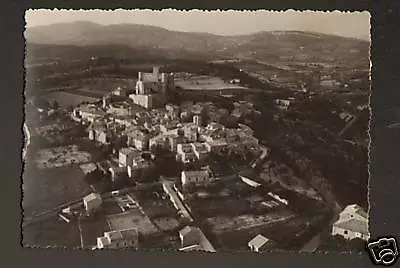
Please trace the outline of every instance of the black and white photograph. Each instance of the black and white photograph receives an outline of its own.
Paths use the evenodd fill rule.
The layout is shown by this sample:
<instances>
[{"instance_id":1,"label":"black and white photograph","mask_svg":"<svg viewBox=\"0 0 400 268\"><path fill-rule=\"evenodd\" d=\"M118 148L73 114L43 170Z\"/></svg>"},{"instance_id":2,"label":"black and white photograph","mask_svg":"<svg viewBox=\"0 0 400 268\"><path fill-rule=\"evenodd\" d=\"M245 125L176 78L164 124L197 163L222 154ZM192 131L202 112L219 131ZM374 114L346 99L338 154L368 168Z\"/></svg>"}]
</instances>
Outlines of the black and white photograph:
<instances>
[{"instance_id":1,"label":"black and white photograph","mask_svg":"<svg viewBox=\"0 0 400 268\"><path fill-rule=\"evenodd\" d=\"M276 11L226 11L125 9L99 10L30 9L25 12L25 106L22 193L22 243L24 247L98 250L167 251L180 252L197 251L207 253L230 252L252 252L260 254L273 251L308 252L363 252L369 237L369 134L371 81L370 40L370 12Z\"/></svg>"}]
</instances>

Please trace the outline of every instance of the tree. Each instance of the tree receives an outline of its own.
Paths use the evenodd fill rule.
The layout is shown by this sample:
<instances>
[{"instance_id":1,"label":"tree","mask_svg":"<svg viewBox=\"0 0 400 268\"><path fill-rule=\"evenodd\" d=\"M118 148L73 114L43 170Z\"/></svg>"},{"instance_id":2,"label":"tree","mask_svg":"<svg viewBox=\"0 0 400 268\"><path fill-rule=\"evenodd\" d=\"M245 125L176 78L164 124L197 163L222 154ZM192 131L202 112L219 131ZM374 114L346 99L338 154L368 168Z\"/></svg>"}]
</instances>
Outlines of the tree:
<instances>
[{"instance_id":1,"label":"tree","mask_svg":"<svg viewBox=\"0 0 400 268\"><path fill-rule=\"evenodd\" d=\"M84 179L89 185L95 184L101 181L103 177L102 173L97 169L87 174L86 175Z\"/></svg>"},{"instance_id":2,"label":"tree","mask_svg":"<svg viewBox=\"0 0 400 268\"><path fill-rule=\"evenodd\" d=\"M52 105L52 107L55 111L56 110L59 108L59 103L56 101L54 101Z\"/></svg>"},{"instance_id":3,"label":"tree","mask_svg":"<svg viewBox=\"0 0 400 268\"><path fill-rule=\"evenodd\" d=\"M69 105L67 108L68 113L69 112L72 112L74 108L72 105Z\"/></svg>"}]
</instances>

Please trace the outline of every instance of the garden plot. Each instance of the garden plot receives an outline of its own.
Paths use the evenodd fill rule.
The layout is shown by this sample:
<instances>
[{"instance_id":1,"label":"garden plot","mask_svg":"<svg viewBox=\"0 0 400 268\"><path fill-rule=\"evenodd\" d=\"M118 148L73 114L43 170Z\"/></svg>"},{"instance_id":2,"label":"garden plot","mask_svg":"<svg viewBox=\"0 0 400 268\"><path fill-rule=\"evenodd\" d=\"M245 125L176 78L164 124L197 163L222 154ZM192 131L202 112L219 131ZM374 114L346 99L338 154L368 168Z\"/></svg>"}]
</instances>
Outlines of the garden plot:
<instances>
[{"instance_id":1,"label":"garden plot","mask_svg":"<svg viewBox=\"0 0 400 268\"><path fill-rule=\"evenodd\" d=\"M62 167L75 164L80 164L84 163L89 162L91 158L91 154L87 152L79 150L78 146L74 145L65 146L45 149L38 151L35 157L35 162L38 168L40 169L55 168Z\"/></svg>"}]
</instances>

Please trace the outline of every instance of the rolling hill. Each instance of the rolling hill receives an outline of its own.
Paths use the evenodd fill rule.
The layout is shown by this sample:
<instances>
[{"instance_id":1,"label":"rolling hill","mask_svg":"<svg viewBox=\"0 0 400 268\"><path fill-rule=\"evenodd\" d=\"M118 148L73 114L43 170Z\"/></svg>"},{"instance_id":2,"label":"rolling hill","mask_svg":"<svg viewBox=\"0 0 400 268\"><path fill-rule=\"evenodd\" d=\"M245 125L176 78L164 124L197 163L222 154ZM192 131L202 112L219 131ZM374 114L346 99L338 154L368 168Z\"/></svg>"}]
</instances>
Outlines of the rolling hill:
<instances>
[{"instance_id":1,"label":"rolling hill","mask_svg":"<svg viewBox=\"0 0 400 268\"><path fill-rule=\"evenodd\" d=\"M106 46L113 49L122 49L120 56L134 54L159 54L169 57L185 58L189 57L220 58L232 58L249 59L263 61L290 60L294 61L298 60L323 62L364 60L368 62L369 50L369 43L365 41L324 34L294 31L284 31L260 32L246 35L228 36L222 36L205 33L179 32L153 26L133 24L100 25L91 22L77 21L78 22L54 24L46 26L39 26L27 28L25 34L28 44L36 44L32 54L28 52L28 56L40 51L40 45L46 45L47 50L49 45L59 47L52 50L62 53L71 48L75 50L81 47L89 47L96 48L101 51L100 47Z\"/></svg>"}]
</instances>

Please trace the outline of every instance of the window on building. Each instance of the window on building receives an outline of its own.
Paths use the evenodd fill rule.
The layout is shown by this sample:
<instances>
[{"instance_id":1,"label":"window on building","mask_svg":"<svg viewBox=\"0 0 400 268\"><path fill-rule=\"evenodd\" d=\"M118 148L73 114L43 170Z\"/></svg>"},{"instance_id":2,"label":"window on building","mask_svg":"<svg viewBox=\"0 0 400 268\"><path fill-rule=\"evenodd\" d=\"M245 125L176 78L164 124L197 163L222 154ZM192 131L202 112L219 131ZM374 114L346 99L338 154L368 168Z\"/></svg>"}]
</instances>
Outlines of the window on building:
<instances>
[{"instance_id":1,"label":"window on building","mask_svg":"<svg viewBox=\"0 0 400 268\"><path fill-rule=\"evenodd\" d=\"M346 231L345 229L344 234L347 235L348 233L347 229Z\"/></svg>"}]
</instances>

